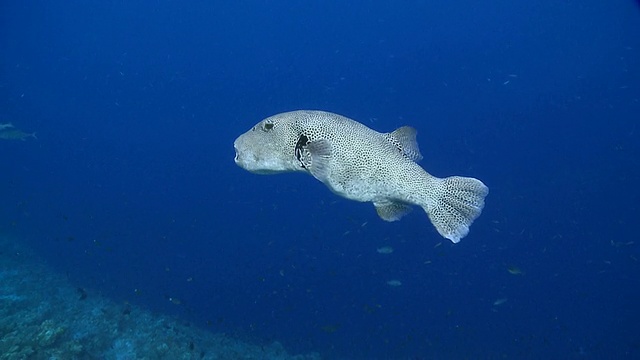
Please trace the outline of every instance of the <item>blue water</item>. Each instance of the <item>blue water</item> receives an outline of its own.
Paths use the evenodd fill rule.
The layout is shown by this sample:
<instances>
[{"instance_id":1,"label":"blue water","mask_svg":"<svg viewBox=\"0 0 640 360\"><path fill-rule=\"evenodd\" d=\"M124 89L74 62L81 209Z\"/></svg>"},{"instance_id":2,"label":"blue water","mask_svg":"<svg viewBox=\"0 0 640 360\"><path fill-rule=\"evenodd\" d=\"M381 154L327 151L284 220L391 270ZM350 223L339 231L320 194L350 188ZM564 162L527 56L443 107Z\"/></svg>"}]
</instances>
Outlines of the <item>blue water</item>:
<instances>
[{"instance_id":1,"label":"blue water","mask_svg":"<svg viewBox=\"0 0 640 360\"><path fill-rule=\"evenodd\" d=\"M636 232L640 217L640 3L628 0L447 2L407 1L341 2L213 1L25 1L0 3L0 120L39 137L22 141L0 140L0 229L19 236L78 286L95 289L107 297L178 317L195 325L257 341L279 340L291 353L316 351L328 358L448 358L569 359L640 358L640 240ZM491 188L484 212L459 245L441 238L420 209L397 223L380 221L372 206L339 198L310 176L298 174L258 176L235 166L233 140L264 117L293 109L320 109L341 113L385 133L405 124L417 128L425 169L437 176L462 175L480 178ZM393 254L378 254L377 247L393 246ZM395 278L403 284L396 288L386 284Z\"/></svg>"}]
</instances>

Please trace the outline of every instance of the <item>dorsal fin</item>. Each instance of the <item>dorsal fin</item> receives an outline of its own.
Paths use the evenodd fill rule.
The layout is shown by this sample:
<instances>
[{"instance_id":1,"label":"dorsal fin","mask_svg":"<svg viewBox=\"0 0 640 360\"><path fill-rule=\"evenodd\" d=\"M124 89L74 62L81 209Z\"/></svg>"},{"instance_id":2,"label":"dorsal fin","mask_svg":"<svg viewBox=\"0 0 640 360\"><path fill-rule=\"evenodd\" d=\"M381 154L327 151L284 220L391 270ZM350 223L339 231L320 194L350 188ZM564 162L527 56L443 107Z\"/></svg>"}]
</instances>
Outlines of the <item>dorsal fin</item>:
<instances>
[{"instance_id":1,"label":"dorsal fin","mask_svg":"<svg viewBox=\"0 0 640 360\"><path fill-rule=\"evenodd\" d=\"M387 140L391 142L404 156L413 161L419 161L423 158L420 152L416 139L417 131L413 128L409 126L403 126L387 134Z\"/></svg>"}]
</instances>

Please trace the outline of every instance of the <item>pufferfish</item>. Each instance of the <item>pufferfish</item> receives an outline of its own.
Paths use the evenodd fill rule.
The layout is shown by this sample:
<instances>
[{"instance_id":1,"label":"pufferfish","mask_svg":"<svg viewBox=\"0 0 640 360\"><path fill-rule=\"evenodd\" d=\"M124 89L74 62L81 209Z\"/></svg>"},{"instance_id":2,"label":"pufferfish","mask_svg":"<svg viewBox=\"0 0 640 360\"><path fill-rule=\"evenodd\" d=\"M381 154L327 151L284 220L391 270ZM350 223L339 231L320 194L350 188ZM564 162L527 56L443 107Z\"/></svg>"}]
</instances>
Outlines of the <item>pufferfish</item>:
<instances>
[{"instance_id":1,"label":"pufferfish","mask_svg":"<svg viewBox=\"0 0 640 360\"><path fill-rule=\"evenodd\" d=\"M306 172L324 184L337 195L360 202L372 202L379 216L385 221L397 221L410 212L412 204L422 207L440 235L456 243L466 236L473 221L481 214L488 189L479 179L456 176L441 178L430 175L417 162L422 159L416 140L416 131L413 127L403 126L390 133L380 133L356 121L334 113L322 111L299 110L277 114L261 121L234 141L235 163L249 172L260 174L272 174L288 172Z\"/></svg>"}]
</instances>

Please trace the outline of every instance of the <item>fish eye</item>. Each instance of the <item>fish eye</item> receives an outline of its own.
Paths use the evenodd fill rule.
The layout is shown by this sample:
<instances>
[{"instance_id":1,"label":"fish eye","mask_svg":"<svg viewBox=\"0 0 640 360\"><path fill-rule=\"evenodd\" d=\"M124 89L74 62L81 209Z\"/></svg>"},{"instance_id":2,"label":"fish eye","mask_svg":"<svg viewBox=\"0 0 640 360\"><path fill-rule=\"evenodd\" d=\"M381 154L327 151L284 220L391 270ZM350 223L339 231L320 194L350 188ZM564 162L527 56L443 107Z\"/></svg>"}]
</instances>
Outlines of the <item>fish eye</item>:
<instances>
[{"instance_id":1,"label":"fish eye","mask_svg":"<svg viewBox=\"0 0 640 360\"><path fill-rule=\"evenodd\" d=\"M273 129L274 125L275 124L271 123L265 122L263 126L263 130L268 131L272 129Z\"/></svg>"}]
</instances>

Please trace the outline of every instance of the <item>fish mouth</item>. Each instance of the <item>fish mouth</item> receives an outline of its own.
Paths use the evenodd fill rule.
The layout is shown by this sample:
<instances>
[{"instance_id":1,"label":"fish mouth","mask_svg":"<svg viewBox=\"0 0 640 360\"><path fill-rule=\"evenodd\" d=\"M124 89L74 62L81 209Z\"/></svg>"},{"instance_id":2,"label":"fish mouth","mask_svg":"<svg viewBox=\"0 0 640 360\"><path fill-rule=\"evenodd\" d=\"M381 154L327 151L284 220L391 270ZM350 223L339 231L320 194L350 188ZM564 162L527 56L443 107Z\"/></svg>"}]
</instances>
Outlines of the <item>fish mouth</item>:
<instances>
[{"instance_id":1,"label":"fish mouth","mask_svg":"<svg viewBox=\"0 0 640 360\"><path fill-rule=\"evenodd\" d=\"M236 143L234 143L234 147L235 155L234 160L235 164L247 171L257 174L263 175L267 175L281 173L282 171L278 170L274 170L264 167L263 161L260 161L258 157L250 151L245 151L242 156Z\"/></svg>"},{"instance_id":2,"label":"fish mouth","mask_svg":"<svg viewBox=\"0 0 640 360\"><path fill-rule=\"evenodd\" d=\"M239 153L237 148L234 143L234 148L235 154L234 161L237 165L239 161Z\"/></svg>"}]
</instances>

